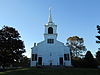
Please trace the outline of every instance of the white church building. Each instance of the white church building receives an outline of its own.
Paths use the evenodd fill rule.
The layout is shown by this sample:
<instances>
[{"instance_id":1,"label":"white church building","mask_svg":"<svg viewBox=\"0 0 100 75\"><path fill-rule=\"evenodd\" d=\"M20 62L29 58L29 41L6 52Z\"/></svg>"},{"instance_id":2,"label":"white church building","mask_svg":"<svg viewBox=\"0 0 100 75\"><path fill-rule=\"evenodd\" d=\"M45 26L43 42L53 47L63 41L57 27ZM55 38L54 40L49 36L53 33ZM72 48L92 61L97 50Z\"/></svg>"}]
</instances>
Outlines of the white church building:
<instances>
[{"instance_id":1,"label":"white church building","mask_svg":"<svg viewBox=\"0 0 100 75\"><path fill-rule=\"evenodd\" d=\"M70 52L70 48L64 45L65 44L57 40L57 34L58 36L57 31L57 24L56 26L52 20L51 13L51 9L50 11L48 21L48 22L45 26L44 24L45 28L44 37L44 41L40 42L36 44L37 43L34 43L34 47L30 48L32 49L31 52L31 67L40 66L71 66L71 59Z\"/></svg>"}]
</instances>

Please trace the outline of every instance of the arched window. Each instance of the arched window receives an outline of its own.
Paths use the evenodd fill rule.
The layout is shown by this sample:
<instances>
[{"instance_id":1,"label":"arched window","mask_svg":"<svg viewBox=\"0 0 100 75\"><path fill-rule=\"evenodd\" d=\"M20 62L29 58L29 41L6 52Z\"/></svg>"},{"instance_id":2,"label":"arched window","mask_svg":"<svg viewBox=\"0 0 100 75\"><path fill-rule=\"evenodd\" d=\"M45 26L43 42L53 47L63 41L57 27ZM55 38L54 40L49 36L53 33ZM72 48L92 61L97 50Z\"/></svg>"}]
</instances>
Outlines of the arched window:
<instances>
[{"instance_id":1,"label":"arched window","mask_svg":"<svg viewBox=\"0 0 100 75\"><path fill-rule=\"evenodd\" d=\"M53 29L54 28L50 27L48 29L48 34L53 34Z\"/></svg>"}]
</instances>

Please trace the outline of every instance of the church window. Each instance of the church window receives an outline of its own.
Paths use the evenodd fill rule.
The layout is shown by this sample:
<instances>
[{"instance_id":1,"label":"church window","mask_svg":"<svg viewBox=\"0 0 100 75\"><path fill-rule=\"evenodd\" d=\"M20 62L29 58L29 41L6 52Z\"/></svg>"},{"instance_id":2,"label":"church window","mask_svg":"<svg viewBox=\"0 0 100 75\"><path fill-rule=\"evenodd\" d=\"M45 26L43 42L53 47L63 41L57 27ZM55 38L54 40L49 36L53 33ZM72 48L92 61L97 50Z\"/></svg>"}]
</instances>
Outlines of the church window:
<instances>
[{"instance_id":1,"label":"church window","mask_svg":"<svg viewBox=\"0 0 100 75\"><path fill-rule=\"evenodd\" d=\"M32 61L37 61L37 54L32 54Z\"/></svg>"},{"instance_id":2,"label":"church window","mask_svg":"<svg viewBox=\"0 0 100 75\"><path fill-rule=\"evenodd\" d=\"M47 43L52 44L54 43L54 39L47 39Z\"/></svg>"},{"instance_id":3,"label":"church window","mask_svg":"<svg viewBox=\"0 0 100 75\"><path fill-rule=\"evenodd\" d=\"M53 34L53 29L54 28L50 27L48 29L48 34Z\"/></svg>"},{"instance_id":4,"label":"church window","mask_svg":"<svg viewBox=\"0 0 100 75\"><path fill-rule=\"evenodd\" d=\"M69 54L64 54L64 60L69 60Z\"/></svg>"}]
</instances>

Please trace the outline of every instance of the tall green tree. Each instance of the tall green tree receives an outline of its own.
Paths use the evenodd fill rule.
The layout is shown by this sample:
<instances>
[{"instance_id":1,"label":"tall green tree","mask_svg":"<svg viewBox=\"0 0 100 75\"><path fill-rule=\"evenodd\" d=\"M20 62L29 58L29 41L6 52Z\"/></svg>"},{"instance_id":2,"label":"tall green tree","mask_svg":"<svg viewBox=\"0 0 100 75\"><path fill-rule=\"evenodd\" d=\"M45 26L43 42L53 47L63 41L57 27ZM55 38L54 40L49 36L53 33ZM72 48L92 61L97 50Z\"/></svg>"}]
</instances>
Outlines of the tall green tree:
<instances>
[{"instance_id":1,"label":"tall green tree","mask_svg":"<svg viewBox=\"0 0 100 75\"><path fill-rule=\"evenodd\" d=\"M95 37L99 39L95 42L97 43L100 43L100 35L97 35L97 36ZM100 34L100 26L98 25L97 24L97 29L99 34Z\"/></svg>"},{"instance_id":2,"label":"tall green tree","mask_svg":"<svg viewBox=\"0 0 100 75\"><path fill-rule=\"evenodd\" d=\"M98 51L96 53L96 59L99 66L100 64L100 48L98 48ZM98 35L95 37L99 40L96 41L96 43L100 44L100 35ZM99 34L100 34L100 26L98 25L97 24L97 29Z\"/></svg>"},{"instance_id":3,"label":"tall green tree","mask_svg":"<svg viewBox=\"0 0 100 75\"><path fill-rule=\"evenodd\" d=\"M16 29L12 27L4 26L0 31L0 65L3 67L10 65L12 65L15 61L19 61L21 56L23 55L21 54L25 52L25 51L24 47L25 48L24 44L22 40L20 40L21 37L19 33Z\"/></svg>"},{"instance_id":4,"label":"tall green tree","mask_svg":"<svg viewBox=\"0 0 100 75\"><path fill-rule=\"evenodd\" d=\"M85 51L86 51L86 47L84 46L84 42L83 38L81 38L77 36L71 36L73 37L69 37L67 40L67 44L70 48L71 54L73 59L73 57L79 57L84 55L82 53Z\"/></svg>"},{"instance_id":5,"label":"tall green tree","mask_svg":"<svg viewBox=\"0 0 100 75\"><path fill-rule=\"evenodd\" d=\"M96 59L99 66L100 64L100 51L97 51L96 54Z\"/></svg>"},{"instance_id":6,"label":"tall green tree","mask_svg":"<svg viewBox=\"0 0 100 75\"><path fill-rule=\"evenodd\" d=\"M97 66L97 64L91 52L89 51L87 51L87 52L84 59L83 58L84 65L83 63L84 67L89 68L96 68Z\"/></svg>"}]
</instances>

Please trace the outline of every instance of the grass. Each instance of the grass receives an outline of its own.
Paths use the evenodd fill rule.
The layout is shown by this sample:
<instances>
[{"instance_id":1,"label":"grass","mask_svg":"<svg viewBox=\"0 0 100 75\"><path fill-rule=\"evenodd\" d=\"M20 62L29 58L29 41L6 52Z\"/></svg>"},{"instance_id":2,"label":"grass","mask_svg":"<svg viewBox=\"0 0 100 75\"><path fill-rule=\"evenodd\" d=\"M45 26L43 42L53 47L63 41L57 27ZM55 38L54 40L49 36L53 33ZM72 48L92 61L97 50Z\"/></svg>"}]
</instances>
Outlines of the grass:
<instances>
[{"instance_id":1,"label":"grass","mask_svg":"<svg viewBox=\"0 0 100 75\"><path fill-rule=\"evenodd\" d=\"M0 75L52 75L50 74L55 75L100 75L100 69L94 69L80 68L56 68L58 67L54 68L50 68L47 67L43 68L26 68L14 70L10 70L5 72L0 72Z\"/></svg>"}]
</instances>

